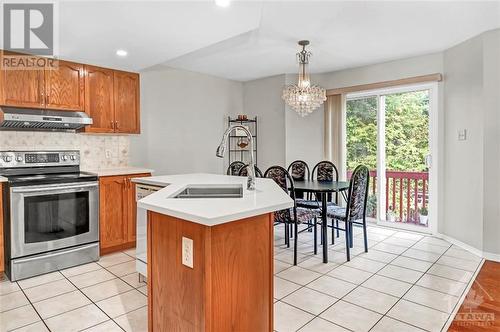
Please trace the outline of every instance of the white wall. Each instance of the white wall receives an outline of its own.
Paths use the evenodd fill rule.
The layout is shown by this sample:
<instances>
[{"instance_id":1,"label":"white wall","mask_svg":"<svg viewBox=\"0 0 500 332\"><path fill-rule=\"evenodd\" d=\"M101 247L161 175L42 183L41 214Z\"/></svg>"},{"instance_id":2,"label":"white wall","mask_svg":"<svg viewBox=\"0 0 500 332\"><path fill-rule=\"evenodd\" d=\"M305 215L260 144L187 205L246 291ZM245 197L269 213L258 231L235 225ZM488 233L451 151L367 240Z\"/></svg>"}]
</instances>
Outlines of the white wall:
<instances>
[{"instance_id":1,"label":"white wall","mask_svg":"<svg viewBox=\"0 0 500 332\"><path fill-rule=\"evenodd\" d=\"M242 113L243 107L243 88L242 83L197 73L160 66L141 72L141 116L142 134L131 138L131 163L148 167L154 169L157 174L168 174L198 172L223 173L225 169L223 160L216 157L215 152L227 124L227 115Z\"/></svg>"},{"instance_id":2,"label":"white wall","mask_svg":"<svg viewBox=\"0 0 500 332\"><path fill-rule=\"evenodd\" d=\"M484 108L485 112L484 119L484 137L485 141L484 148L484 163L483 167L484 171L484 202L483 249L485 252L500 255L500 142L500 34L500 30L495 30L484 34L483 57L483 88Z\"/></svg>"},{"instance_id":3,"label":"white wall","mask_svg":"<svg viewBox=\"0 0 500 332\"><path fill-rule=\"evenodd\" d=\"M444 52L445 91L444 95L445 115L444 186L443 215L440 232L480 249L482 248L482 231L483 161L483 122L482 91L483 73L482 54L482 38L474 38ZM457 135L458 129L467 129L467 140L458 142Z\"/></svg>"},{"instance_id":4,"label":"white wall","mask_svg":"<svg viewBox=\"0 0 500 332\"><path fill-rule=\"evenodd\" d=\"M244 90L243 97L243 101L244 113L251 117L258 116L258 166L263 172L269 167L273 165L285 165L286 158L285 143L285 105L281 98L281 92L285 82L285 74L246 82L242 85Z\"/></svg>"}]
</instances>

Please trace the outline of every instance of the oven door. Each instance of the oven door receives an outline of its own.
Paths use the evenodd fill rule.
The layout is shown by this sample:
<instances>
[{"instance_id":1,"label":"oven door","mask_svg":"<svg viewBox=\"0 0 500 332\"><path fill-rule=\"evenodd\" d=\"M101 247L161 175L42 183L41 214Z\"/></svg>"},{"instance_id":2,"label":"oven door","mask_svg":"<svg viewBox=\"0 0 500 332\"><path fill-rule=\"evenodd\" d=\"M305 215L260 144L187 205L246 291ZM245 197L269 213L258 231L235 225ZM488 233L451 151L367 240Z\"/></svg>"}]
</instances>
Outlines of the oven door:
<instances>
[{"instance_id":1,"label":"oven door","mask_svg":"<svg viewBox=\"0 0 500 332\"><path fill-rule=\"evenodd\" d=\"M69 183L15 187L11 187L10 191L11 203L10 207L11 217L11 257L15 258L98 241L99 237L98 224L98 210L99 194L97 181L90 182Z\"/></svg>"}]
</instances>

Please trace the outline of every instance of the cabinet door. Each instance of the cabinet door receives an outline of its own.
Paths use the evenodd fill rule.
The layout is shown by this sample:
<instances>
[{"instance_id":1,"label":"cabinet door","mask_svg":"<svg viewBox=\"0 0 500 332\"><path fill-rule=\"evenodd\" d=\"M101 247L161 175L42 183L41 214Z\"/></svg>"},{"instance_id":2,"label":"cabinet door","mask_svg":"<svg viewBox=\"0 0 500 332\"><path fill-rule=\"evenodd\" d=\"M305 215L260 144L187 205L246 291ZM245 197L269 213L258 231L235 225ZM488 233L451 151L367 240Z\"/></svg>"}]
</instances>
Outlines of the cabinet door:
<instances>
[{"instance_id":1,"label":"cabinet door","mask_svg":"<svg viewBox=\"0 0 500 332\"><path fill-rule=\"evenodd\" d=\"M128 179L129 186L128 187L129 208L128 209L128 242L132 242L136 241L137 227L137 209L136 196L135 183L132 183L131 180L133 178L144 177L148 177L152 175L148 173L138 174L130 175Z\"/></svg>"},{"instance_id":2,"label":"cabinet door","mask_svg":"<svg viewBox=\"0 0 500 332\"><path fill-rule=\"evenodd\" d=\"M45 70L45 89L46 107L52 109L84 111L84 94L85 90L84 71L84 65L60 60L57 69L49 70Z\"/></svg>"},{"instance_id":3,"label":"cabinet door","mask_svg":"<svg viewBox=\"0 0 500 332\"><path fill-rule=\"evenodd\" d=\"M3 105L17 107L29 107L40 108L44 106L44 100L43 96L44 90L44 69L25 69L13 70L2 67L0 73L0 103Z\"/></svg>"},{"instance_id":4,"label":"cabinet door","mask_svg":"<svg viewBox=\"0 0 500 332\"><path fill-rule=\"evenodd\" d=\"M128 223L126 222L128 198L126 194L126 177L122 176L113 176L109 177L100 177L100 243L101 249L121 245L127 242L127 231Z\"/></svg>"},{"instance_id":5,"label":"cabinet door","mask_svg":"<svg viewBox=\"0 0 500 332\"><path fill-rule=\"evenodd\" d=\"M121 133L140 133L139 95L139 75L135 73L116 71L114 73L114 90L115 122L115 131Z\"/></svg>"},{"instance_id":6,"label":"cabinet door","mask_svg":"<svg viewBox=\"0 0 500 332\"><path fill-rule=\"evenodd\" d=\"M85 131L92 132L101 132L108 133L114 131L114 106L113 83L113 70L97 67L85 65L86 72L85 79L85 112L93 119L93 125L85 127Z\"/></svg>"}]
</instances>

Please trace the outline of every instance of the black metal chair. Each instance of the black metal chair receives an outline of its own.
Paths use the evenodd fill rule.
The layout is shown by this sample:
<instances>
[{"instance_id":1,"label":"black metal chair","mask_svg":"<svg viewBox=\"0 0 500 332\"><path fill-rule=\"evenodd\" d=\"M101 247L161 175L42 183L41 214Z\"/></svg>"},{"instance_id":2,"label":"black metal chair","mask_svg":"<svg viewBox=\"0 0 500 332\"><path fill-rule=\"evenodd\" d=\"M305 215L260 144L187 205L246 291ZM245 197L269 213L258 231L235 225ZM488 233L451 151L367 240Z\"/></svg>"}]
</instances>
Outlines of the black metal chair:
<instances>
[{"instance_id":1,"label":"black metal chair","mask_svg":"<svg viewBox=\"0 0 500 332\"><path fill-rule=\"evenodd\" d=\"M246 164L241 168L240 169L238 175L241 176L248 176L248 171L247 169L249 165L247 164ZM264 176L261 170L256 166L254 166L255 168L255 176L260 178L264 177Z\"/></svg>"},{"instance_id":2,"label":"black metal chair","mask_svg":"<svg viewBox=\"0 0 500 332\"><path fill-rule=\"evenodd\" d=\"M316 210L308 209L297 207L296 203L293 179L286 169L280 166L272 166L264 172L264 177L271 178L286 192L291 196L294 201L294 205L293 208L277 211L275 213L275 223L283 223L285 226L285 241L288 247L290 246L289 228L287 227L289 224L293 224L294 240L294 265L297 265L298 234L308 230L311 226L314 230L314 234L315 244L317 240L316 223L315 221L312 225L304 224L308 226L299 232L298 229L298 225L302 223L307 222L318 217L320 213Z\"/></svg>"},{"instance_id":3,"label":"black metal chair","mask_svg":"<svg viewBox=\"0 0 500 332\"><path fill-rule=\"evenodd\" d=\"M348 192L347 205L346 207L342 207L335 205L331 205L327 207L327 216L333 220L344 222L344 228L339 228L338 223L334 226L332 221L332 229L345 231L347 260L350 261L350 249L353 245L353 225L361 225L363 228L364 242L365 252L368 252L366 212L369 184L369 168L363 165L358 165L354 171L351 178Z\"/></svg>"},{"instance_id":4,"label":"black metal chair","mask_svg":"<svg viewBox=\"0 0 500 332\"><path fill-rule=\"evenodd\" d=\"M316 164L313 169L311 174L311 178L314 179L314 178L318 181L338 181L339 177L338 169L333 162L325 160ZM316 197L313 199L307 199L309 200L301 199L297 199L297 205L301 207L312 209L321 209L321 201ZM328 205L334 205L338 204L338 192L335 195L335 202L332 202L332 196L330 193L328 196ZM332 227L332 245L335 242L334 237L335 235ZM339 233L337 230L337 237L339 237Z\"/></svg>"},{"instance_id":5,"label":"black metal chair","mask_svg":"<svg viewBox=\"0 0 500 332\"><path fill-rule=\"evenodd\" d=\"M226 173L227 175L238 176L240 171L245 165L246 164L241 161L235 161L231 163L227 169Z\"/></svg>"}]
</instances>

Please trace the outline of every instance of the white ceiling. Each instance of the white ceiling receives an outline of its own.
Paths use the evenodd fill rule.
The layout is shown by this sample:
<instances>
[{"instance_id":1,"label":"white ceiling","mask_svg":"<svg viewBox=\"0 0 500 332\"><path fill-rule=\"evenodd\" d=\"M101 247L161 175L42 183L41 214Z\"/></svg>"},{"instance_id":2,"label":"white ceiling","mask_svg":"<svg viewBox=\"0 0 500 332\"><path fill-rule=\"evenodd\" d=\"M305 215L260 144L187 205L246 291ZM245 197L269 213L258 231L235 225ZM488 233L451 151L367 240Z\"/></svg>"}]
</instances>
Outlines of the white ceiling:
<instances>
[{"instance_id":1,"label":"white ceiling","mask_svg":"<svg viewBox=\"0 0 500 332\"><path fill-rule=\"evenodd\" d=\"M380 1L234 1L228 8L217 7L212 0L199 1L63 1L59 3L60 58L135 71L159 64L200 72L242 81L278 74L296 72L295 54L298 49L296 42L300 39L310 39L312 52L311 67L312 72L324 72L441 51L485 31L500 27L500 1L483 2L445 1L402 1L398 2ZM118 58L115 54L116 49L125 49L130 54L125 58Z\"/></svg>"}]
</instances>

